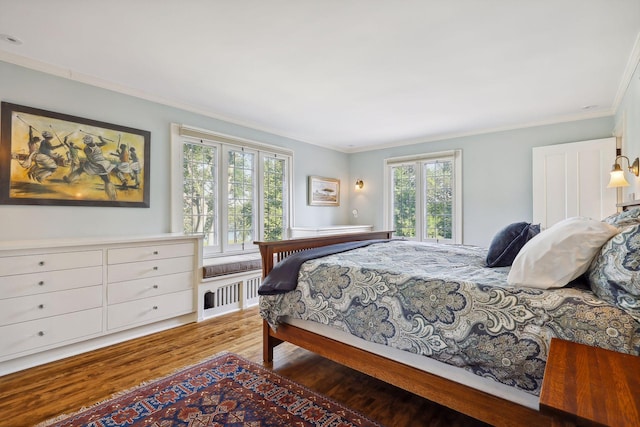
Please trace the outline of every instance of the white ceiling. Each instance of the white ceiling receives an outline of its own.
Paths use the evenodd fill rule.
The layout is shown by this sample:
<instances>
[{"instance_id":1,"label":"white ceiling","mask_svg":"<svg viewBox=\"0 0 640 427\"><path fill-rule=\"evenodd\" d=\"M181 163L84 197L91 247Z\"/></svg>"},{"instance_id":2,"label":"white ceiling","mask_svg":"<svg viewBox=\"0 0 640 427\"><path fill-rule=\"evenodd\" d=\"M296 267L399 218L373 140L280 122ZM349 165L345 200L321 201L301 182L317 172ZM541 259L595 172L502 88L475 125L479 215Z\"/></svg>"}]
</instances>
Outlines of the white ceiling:
<instances>
[{"instance_id":1,"label":"white ceiling","mask_svg":"<svg viewBox=\"0 0 640 427\"><path fill-rule=\"evenodd\" d=\"M181 0L0 0L0 32L20 39L20 46L0 40L0 60L18 63L310 143L350 151L533 125L613 114L636 63L634 45L640 33L640 0Z\"/></svg>"}]
</instances>

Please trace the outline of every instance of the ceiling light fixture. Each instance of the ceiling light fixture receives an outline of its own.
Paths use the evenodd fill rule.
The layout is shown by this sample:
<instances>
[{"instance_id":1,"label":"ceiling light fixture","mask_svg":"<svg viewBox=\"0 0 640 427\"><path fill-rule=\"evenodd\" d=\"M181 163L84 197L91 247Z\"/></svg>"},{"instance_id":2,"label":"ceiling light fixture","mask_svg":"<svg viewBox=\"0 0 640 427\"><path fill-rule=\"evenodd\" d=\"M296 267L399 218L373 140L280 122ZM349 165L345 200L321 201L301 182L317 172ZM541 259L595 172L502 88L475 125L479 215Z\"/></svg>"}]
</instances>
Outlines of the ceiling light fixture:
<instances>
[{"instance_id":1,"label":"ceiling light fixture","mask_svg":"<svg viewBox=\"0 0 640 427\"><path fill-rule=\"evenodd\" d=\"M22 40L21 40L18 38L17 37L6 34L0 34L0 40L2 40L11 44L18 45L19 45L23 44Z\"/></svg>"}]
</instances>

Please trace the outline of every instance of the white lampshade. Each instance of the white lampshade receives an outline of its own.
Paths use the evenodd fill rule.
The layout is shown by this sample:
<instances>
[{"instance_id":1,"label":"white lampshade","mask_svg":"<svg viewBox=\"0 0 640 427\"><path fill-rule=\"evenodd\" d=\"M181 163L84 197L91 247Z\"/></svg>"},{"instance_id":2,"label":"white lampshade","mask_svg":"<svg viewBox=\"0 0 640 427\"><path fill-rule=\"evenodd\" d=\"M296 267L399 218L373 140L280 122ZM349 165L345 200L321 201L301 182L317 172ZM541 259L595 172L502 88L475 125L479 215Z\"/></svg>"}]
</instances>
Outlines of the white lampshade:
<instances>
[{"instance_id":1,"label":"white lampshade","mask_svg":"<svg viewBox=\"0 0 640 427\"><path fill-rule=\"evenodd\" d=\"M619 169L620 170L615 170L611 171L610 175L611 175L610 181L607 187L609 188L616 187L624 187L629 186L629 182L625 179L623 170Z\"/></svg>"}]
</instances>

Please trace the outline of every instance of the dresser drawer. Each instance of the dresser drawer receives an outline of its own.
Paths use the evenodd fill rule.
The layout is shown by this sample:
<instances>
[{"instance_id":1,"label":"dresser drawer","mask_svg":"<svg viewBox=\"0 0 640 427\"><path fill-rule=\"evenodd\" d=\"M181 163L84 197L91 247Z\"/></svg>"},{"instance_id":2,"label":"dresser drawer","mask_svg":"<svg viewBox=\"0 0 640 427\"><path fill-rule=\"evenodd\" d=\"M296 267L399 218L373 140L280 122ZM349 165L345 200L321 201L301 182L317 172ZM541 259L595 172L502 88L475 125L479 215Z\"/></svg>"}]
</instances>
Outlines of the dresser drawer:
<instances>
[{"instance_id":1,"label":"dresser drawer","mask_svg":"<svg viewBox=\"0 0 640 427\"><path fill-rule=\"evenodd\" d=\"M108 304L113 304L155 296L170 293L186 290L194 288L193 276L193 272L185 272L151 278L120 282L109 284L107 292L107 296Z\"/></svg>"},{"instance_id":2,"label":"dresser drawer","mask_svg":"<svg viewBox=\"0 0 640 427\"><path fill-rule=\"evenodd\" d=\"M88 310L42 319L0 327L0 357L55 344L99 333L102 331L102 308Z\"/></svg>"},{"instance_id":3,"label":"dresser drawer","mask_svg":"<svg viewBox=\"0 0 640 427\"><path fill-rule=\"evenodd\" d=\"M96 250L94 251L68 252L62 253L46 253L25 255L4 257L0 257L0 276L5 276L46 271L52 271L102 265L102 251Z\"/></svg>"},{"instance_id":4,"label":"dresser drawer","mask_svg":"<svg viewBox=\"0 0 640 427\"><path fill-rule=\"evenodd\" d=\"M158 245L137 247L110 249L108 250L107 259L108 264L118 264L169 258L191 256L195 253L194 243L180 243L182 244Z\"/></svg>"},{"instance_id":5,"label":"dresser drawer","mask_svg":"<svg viewBox=\"0 0 640 427\"><path fill-rule=\"evenodd\" d=\"M115 329L127 326L132 326L194 312L194 290L188 290L179 292L152 297L145 299L116 304L109 306L107 318L108 329Z\"/></svg>"},{"instance_id":6,"label":"dresser drawer","mask_svg":"<svg viewBox=\"0 0 640 427\"><path fill-rule=\"evenodd\" d=\"M0 299L39 294L102 284L102 266L88 267L75 269L24 274L9 276L0 276Z\"/></svg>"},{"instance_id":7,"label":"dresser drawer","mask_svg":"<svg viewBox=\"0 0 640 427\"><path fill-rule=\"evenodd\" d=\"M193 265L194 259L191 255L186 257L173 258L131 263L108 265L108 270L107 279L109 283L124 281L133 280L183 272L191 272L195 269Z\"/></svg>"},{"instance_id":8,"label":"dresser drawer","mask_svg":"<svg viewBox=\"0 0 640 427\"><path fill-rule=\"evenodd\" d=\"M95 286L56 292L0 300L0 325L4 326L10 324L38 319L79 311L85 310L102 306L102 286Z\"/></svg>"}]
</instances>

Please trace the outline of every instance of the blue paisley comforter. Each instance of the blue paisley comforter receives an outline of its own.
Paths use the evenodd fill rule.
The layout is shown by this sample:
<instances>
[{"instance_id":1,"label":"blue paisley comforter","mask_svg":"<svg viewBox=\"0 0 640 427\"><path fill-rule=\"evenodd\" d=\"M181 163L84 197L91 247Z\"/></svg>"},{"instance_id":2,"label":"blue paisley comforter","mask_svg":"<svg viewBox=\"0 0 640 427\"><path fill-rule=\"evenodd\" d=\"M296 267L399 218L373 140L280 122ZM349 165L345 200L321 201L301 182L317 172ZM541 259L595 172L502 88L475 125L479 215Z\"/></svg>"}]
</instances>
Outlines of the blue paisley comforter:
<instances>
[{"instance_id":1,"label":"blue paisley comforter","mask_svg":"<svg viewBox=\"0 0 640 427\"><path fill-rule=\"evenodd\" d=\"M489 268L485 266L486 249L468 246L452 246L394 240L305 262L300 269L297 288L287 294L260 296L260 314L275 329L283 315L329 325L366 340L436 359L539 396L550 339L555 337L632 354L640 353L640 324L623 311L598 298L590 291L579 286L550 290L511 287L506 283L509 267Z\"/></svg>"}]
</instances>

